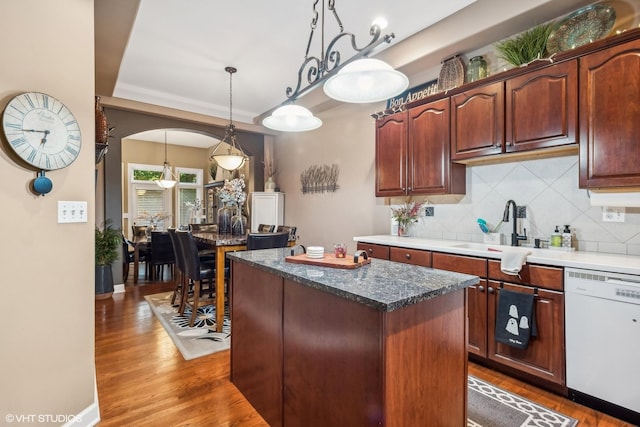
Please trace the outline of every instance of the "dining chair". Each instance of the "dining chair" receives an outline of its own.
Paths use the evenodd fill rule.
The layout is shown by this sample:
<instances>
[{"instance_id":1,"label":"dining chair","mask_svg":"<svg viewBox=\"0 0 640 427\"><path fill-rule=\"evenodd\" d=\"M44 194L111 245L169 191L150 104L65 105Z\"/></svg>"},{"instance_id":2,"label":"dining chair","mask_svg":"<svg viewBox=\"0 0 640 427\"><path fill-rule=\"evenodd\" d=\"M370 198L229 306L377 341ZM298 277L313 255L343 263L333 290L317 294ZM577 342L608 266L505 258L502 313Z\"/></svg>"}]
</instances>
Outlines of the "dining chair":
<instances>
[{"instance_id":1,"label":"dining chair","mask_svg":"<svg viewBox=\"0 0 640 427\"><path fill-rule=\"evenodd\" d=\"M122 243L123 279L123 283L127 281L130 269L130 264L134 262L135 252L135 243L128 239L122 233ZM150 250L147 248L139 248L139 262L143 262L145 265L145 278L148 278L150 273Z\"/></svg>"},{"instance_id":2,"label":"dining chair","mask_svg":"<svg viewBox=\"0 0 640 427\"><path fill-rule=\"evenodd\" d=\"M170 226L167 231L171 240L176 263L175 266L175 280L176 280L172 297L171 302L172 305L178 305L178 311L181 315L184 311L184 306L189 289L189 284L185 274L184 273L184 262L181 253L180 242L176 234L176 229Z\"/></svg>"},{"instance_id":3,"label":"dining chair","mask_svg":"<svg viewBox=\"0 0 640 427\"><path fill-rule=\"evenodd\" d=\"M184 268L185 279L193 283L193 292L183 292L184 307L191 307L191 315L189 325L193 328L197 314L197 309L202 306L215 303L214 298L216 269L208 264L201 263L195 239L190 231L176 230L176 236L179 241L180 254ZM209 298L202 298L206 296Z\"/></svg>"},{"instance_id":4,"label":"dining chair","mask_svg":"<svg viewBox=\"0 0 640 427\"><path fill-rule=\"evenodd\" d=\"M167 267L170 274L170 278L174 278L174 267L176 261L172 242L168 232L164 231L152 231L151 236L151 242L150 246L151 250L151 276L152 280L159 280L163 279L164 273L164 267Z\"/></svg>"},{"instance_id":5,"label":"dining chair","mask_svg":"<svg viewBox=\"0 0 640 427\"><path fill-rule=\"evenodd\" d=\"M275 225L264 224L260 224L259 223L257 232L262 233L270 233L274 231Z\"/></svg>"},{"instance_id":6,"label":"dining chair","mask_svg":"<svg viewBox=\"0 0 640 427\"><path fill-rule=\"evenodd\" d=\"M283 232L267 233L249 233L247 236L247 250L265 249L286 247L289 239L289 231L281 231Z\"/></svg>"},{"instance_id":7,"label":"dining chair","mask_svg":"<svg viewBox=\"0 0 640 427\"><path fill-rule=\"evenodd\" d=\"M296 226L291 226L279 225L275 231L277 232L288 231L290 236L290 240L296 240L296 236L297 228Z\"/></svg>"}]
</instances>

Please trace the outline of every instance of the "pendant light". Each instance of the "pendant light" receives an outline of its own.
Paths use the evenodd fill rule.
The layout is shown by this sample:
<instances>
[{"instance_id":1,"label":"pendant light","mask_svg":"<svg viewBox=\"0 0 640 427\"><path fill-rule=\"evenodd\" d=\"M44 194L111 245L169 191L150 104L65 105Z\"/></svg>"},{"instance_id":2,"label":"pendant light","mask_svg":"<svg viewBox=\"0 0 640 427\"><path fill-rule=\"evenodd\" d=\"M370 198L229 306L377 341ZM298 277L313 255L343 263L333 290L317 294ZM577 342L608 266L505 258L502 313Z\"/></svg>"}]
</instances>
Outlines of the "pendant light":
<instances>
[{"instance_id":1,"label":"pendant light","mask_svg":"<svg viewBox=\"0 0 640 427\"><path fill-rule=\"evenodd\" d=\"M167 160L167 132L165 129L165 138L164 147L165 153L164 160L164 164L161 178L154 181L157 185L164 189L168 189L173 188L176 184L178 180L176 179L174 174L172 173L171 168Z\"/></svg>"},{"instance_id":2,"label":"pendant light","mask_svg":"<svg viewBox=\"0 0 640 427\"><path fill-rule=\"evenodd\" d=\"M241 168L248 159L248 157L237 142L237 137L235 131L235 125L233 125L232 112L232 75L237 72L237 69L233 67L226 67L225 71L229 73L230 91L230 99L229 103L230 107L230 123L225 128L225 136L217 145L209 157L210 161L215 160L220 167L226 170L232 171ZM225 144L222 143L227 143L229 147L226 153L224 152L217 154L218 149Z\"/></svg>"},{"instance_id":3,"label":"pendant light","mask_svg":"<svg viewBox=\"0 0 640 427\"><path fill-rule=\"evenodd\" d=\"M273 111L271 116L266 117L263 121L263 125L273 130L288 132L307 131L315 129L322 125L322 121L316 117L306 108L298 105L288 104L280 107Z\"/></svg>"},{"instance_id":4,"label":"pendant light","mask_svg":"<svg viewBox=\"0 0 640 427\"><path fill-rule=\"evenodd\" d=\"M367 45L361 48L357 46L354 34L345 31L336 9L334 0L322 1L321 16L316 9L319 0L314 0L311 29L303 62L298 71L298 80L295 89L287 86L286 93L288 100L262 121L264 126L279 131L305 131L315 129L322 124L321 120L313 116L311 112L303 107L290 105L293 102L323 84L326 95L341 102L358 103L368 103L381 101L402 93L410 85L407 77L382 61L366 57L377 47L383 43L390 43L395 36L393 33L382 36L381 31L386 25L378 19L372 23L369 33L372 38ZM339 28L338 34L333 37L325 47L325 7L328 14L334 18ZM348 40L342 44L351 46L355 52L351 58L341 63L342 54L337 47L342 38ZM310 54L315 31L319 25L321 52L317 55Z\"/></svg>"}]
</instances>

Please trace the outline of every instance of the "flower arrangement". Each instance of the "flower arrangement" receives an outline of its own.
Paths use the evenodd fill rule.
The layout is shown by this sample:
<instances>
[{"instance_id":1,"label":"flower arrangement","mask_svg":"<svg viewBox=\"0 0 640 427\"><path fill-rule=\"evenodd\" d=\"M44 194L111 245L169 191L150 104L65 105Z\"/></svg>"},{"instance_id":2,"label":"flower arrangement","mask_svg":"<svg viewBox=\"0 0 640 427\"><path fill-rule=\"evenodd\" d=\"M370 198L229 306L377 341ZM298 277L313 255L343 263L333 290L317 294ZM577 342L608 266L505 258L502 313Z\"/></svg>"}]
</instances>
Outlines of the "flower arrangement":
<instances>
[{"instance_id":1,"label":"flower arrangement","mask_svg":"<svg viewBox=\"0 0 640 427\"><path fill-rule=\"evenodd\" d=\"M392 217L398 224L398 235L405 235L407 232L407 228L413 223L417 222L420 215L426 202L422 201L420 202L414 201L410 198L408 198L403 205L396 208L391 208L392 213Z\"/></svg>"},{"instance_id":2,"label":"flower arrangement","mask_svg":"<svg viewBox=\"0 0 640 427\"><path fill-rule=\"evenodd\" d=\"M238 178L235 178L231 180L225 180L224 185L216 191L221 201L225 206L235 205L238 206L242 206L246 200L246 193L244 192L245 184L244 179L244 175L242 175Z\"/></svg>"}]
</instances>

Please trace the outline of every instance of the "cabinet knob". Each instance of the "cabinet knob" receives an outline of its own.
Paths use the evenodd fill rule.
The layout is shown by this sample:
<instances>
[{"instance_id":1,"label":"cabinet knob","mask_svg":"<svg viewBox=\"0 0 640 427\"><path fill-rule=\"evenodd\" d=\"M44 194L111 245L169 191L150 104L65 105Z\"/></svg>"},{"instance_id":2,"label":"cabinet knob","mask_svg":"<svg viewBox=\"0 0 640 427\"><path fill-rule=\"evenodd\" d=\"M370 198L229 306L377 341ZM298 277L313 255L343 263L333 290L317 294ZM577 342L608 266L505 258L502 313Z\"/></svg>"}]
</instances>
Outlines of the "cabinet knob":
<instances>
[{"instance_id":1,"label":"cabinet knob","mask_svg":"<svg viewBox=\"0 0 640 427\"><path fill-rule=\"evenodd\" d=\"M369 248L368 251L369 253L373 253L373 249L371 248Z\"/></svg>"},{"instance_id":2,"label":"cabinet knob","mask_svg":"<svg viewBox=\"0 0 640 427\"><path fill-rule=\"evenodd\" d=\"M480 285L482 286L478 286L478 290L481 292L484 292L484 286Z\"/></svg>"},{"instance_id":3,"label":"cabinet knob","mask_svg":"<svg viewBox=\"0 0 640 427\"><path fill-rule=\"evenodd\" d=\"M411 259L411 254L407 253L406 255L405 253L405 258L407 259Z\"/></svg>"},{"instance_id":4,"label":"cabinet knob","mask_svg":"<svg viewBox=\"0 0 640 427\"><path fill-rule=\"evenodd\" d=\"M489 287L488 289L488 293L492 294L494 292L494 288L493 287Z\"/></svg>"}]
</instances>

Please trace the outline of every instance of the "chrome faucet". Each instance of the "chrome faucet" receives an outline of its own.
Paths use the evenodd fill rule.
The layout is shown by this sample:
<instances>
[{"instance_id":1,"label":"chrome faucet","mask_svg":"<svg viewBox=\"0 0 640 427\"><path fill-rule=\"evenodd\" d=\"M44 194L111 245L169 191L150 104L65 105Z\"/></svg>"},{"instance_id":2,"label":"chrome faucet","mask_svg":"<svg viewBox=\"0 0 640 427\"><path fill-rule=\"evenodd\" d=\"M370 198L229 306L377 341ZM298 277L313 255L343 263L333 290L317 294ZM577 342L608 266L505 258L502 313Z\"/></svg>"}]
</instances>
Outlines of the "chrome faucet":
<instances>
[{"instance_id":1,"label":"chrome faucet","mask_svg":"<svg viewBox=\"0 0 640 427\"><path fill-rule=\"evenodd\" d=\"M514 200L508 200L506 204L505 209L503 215L503 222L509 222L509 210L510 206L513 206L513 224L511 238L511 246L519 246L519 240L526 240L529 238L526 234L526 228L523 228L524 232L524 235L519 235L517 231L517 206Z\"/></svg>"}]
</instances>

